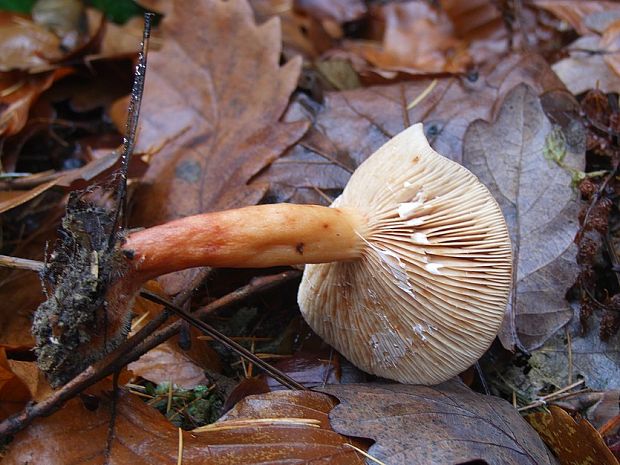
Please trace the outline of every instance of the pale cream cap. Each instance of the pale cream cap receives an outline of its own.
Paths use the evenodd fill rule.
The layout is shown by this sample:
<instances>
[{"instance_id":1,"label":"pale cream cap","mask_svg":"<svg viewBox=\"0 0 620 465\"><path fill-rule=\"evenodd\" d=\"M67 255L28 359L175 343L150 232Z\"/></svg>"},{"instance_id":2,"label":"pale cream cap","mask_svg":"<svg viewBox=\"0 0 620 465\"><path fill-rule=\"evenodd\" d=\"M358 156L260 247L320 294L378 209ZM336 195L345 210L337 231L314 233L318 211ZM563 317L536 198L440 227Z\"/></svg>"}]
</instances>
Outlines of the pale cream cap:
<instances>
[{"instance_id":1,"label":"pale cream cap","mask_svg":"<svg viewBox=\"0 0 620 465\"><path fill-rule=\"evenodd\" d=\"M367 248L360 260L306 266L298 297L299 306L306 320L317 333L354 364L367 372L404 383L435 384L449 379L472 365L487 349L495 337L503 319L512 280L512 251L507 227L499 206L484 185L467 169L435 152L428 144L421 123L413 125L390 140L370 157L356 170L342 194L331 206L355 210L368 219L368 231L363 233Z\"/></svg>"}]
</instances>

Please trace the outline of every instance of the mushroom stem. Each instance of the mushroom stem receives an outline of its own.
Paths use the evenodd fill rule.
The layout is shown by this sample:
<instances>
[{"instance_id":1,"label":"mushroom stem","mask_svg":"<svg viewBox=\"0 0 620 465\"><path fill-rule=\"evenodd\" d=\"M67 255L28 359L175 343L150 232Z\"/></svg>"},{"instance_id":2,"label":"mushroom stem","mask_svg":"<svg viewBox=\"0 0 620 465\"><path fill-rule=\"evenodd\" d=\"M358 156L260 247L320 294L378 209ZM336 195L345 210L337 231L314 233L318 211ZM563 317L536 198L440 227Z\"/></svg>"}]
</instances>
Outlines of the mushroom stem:
<instances>
[{"instance_id":1,"label":"mushroom stem","mask_svg":"<svg viewBox=\"0 0 620 465\"><path fill-rule=\"evenodd\" d=\"M191 216L132 233L128 237L123 247L137 272L145 279L188 268L201 266L254 268L287 265L353 260L360 257L365 247L363 238L367 227L365 218L351 210L310 205L270 204Z\"/></svg>"}]
</instances>

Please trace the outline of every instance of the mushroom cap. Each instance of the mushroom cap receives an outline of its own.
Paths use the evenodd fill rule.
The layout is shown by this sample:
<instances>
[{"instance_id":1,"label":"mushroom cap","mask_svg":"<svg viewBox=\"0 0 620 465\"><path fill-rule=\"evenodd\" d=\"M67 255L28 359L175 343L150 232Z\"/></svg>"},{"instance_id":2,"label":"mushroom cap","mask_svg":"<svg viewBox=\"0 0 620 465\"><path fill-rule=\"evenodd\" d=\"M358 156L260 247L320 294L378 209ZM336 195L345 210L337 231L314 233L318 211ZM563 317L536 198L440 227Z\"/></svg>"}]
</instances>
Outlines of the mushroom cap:
<instances>
[{"instance_id":1,"label":"mushroom cap","mask_svg":"<svg viewBox=\"0 0 620 465\"><path fill-rule=\"evenodd\" d=\"M390 140L365 161L355 172L340 197L333 202L332 207L352 209L364 216L368 223L368 230L360 232L367 247L359 260L306 266L297 298L304 318L315 331L356 366L370 373L404 383L435 384L445 381L469 367L485 352L495 337L503 320L512 281L512 251L508 230L499 206L485 186L466 168L440 155L430 148L420 123L408 128Z\"/></svg>"}]
</instances>

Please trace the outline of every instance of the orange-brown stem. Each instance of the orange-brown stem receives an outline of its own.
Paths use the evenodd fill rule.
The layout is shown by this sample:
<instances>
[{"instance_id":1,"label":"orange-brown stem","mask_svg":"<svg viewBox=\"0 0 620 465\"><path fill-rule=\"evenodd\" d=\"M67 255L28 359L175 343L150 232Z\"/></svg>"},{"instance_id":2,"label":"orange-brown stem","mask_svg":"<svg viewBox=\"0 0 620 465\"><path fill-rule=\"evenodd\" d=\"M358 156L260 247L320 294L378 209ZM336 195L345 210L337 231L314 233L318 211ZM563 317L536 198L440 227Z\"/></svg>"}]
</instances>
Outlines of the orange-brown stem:
<instances>
[{"instance_id":1,"label":"orange-brown stem","mask_svg":"<svg viewBox=\"0 0 620 465\"><path fill-rule=\"evenodd\" d=\"M309 205L273 204L248 207L187 217L130 234L123 248L133 256L131 262L142 278L148 279L167 273L187 268L202 266L255 268L275 266L352 260L360 257L365 245L363 238L367 222L358 214L349 210Z\"/></svg>"}]
</instances>

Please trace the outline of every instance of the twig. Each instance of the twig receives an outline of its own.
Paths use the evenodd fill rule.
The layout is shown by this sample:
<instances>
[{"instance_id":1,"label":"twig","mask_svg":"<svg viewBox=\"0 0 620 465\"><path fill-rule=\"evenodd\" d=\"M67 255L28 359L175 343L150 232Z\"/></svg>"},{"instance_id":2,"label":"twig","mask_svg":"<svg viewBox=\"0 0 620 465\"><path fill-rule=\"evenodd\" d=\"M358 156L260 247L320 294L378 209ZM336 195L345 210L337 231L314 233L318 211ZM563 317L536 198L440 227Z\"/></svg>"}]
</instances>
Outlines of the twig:
<instances>
[{"instance_id":1,"label":"twig","mask_svg":"<svg viewBox=\"0 0 620 465\"><path fill-rule=\"evenodd\" d=\"M147 290L144 290L140 292L142 296L159 304L164 305L193 326L199 329L219 342L224 344L232 349L246 360L257 365L267 372L275 379L283 385L292 389L303 390L308 389L291 378L289 376L265 362L250 351L233 340L224 335L209 325L200 320L180 307L169 302L157 295Z\"/></svg>"},{"instance_id":2,"label":"twig","mask_svg":"<svg viewBox=\"0 0 620 465\"><path fill-rule=\"evenodd\" d=\"M584 216L580 227L575 237L576 237L575 242L578 243L582 236L586 227L591 213L594 207L602 197L604 191L607 187L609 183L615 176L620 166L620 163L616 163L615 167L611 171L597 190L597 192L593 196L591 201L586 211Z\"/></svg>"},{"instance_id":3,"label":"twig","mask_svg":"<svg viewBox=\"0 0 620 465\"><path fill-rule=\"evenodd\" d=\"M374 457L365 451L352 444L348 443L344 443L343 445L349 447L353 449L357 452L361 454L368 459L378 464L379 465L386 465L385 463Z\"/></svg>"},{"instance_id":4,"label":"twig","mask_svg":"<svg viewBox=\"0 0 620 465\"><path fill-rule=\"evenodd\" d=\"M0 267L25 270L39 272L43 270L44 264L42 261L33 260L9 256L4 255L0 255Z\"/></svg>"},{"instance_id":5,"label":"twig","mask_svg":"<svg viewBox=\"0 0 620 465\"><path fill-rule=\"evenodd\" d=\"M178 448L177 461L177 465L182 465L183 459L183 431L179 426L178 431Z\"/></svg>"},{"instance_id":6,"label":"twig","mask_svg":"<svg viewBox=\"0 0 620 465\"><path fill-rule=\"evenodd\" d=\"M127 182L130 160L134 150L138 125L141 103L143 95L147 65L147 59L152 21L154 14L145 12L144 19L143 37L134 76L128 109L125 136L123 140L123 147L120 160L121 165L118 174L120 175L117 184L116 206L113 232L118 231L122 226L120 223L124 217L126 210L127 198ZM117 234L110 234L109 249L111 250L116 246Z\"/></svg>"},{"instance_id":7,"label":"twig","mask_svg":"<svg viewBox=\"0 0 620 465\"><path fill-rule=\"evenodd\" d=\"M572 342L572 337L569 329L567 324L565 327L565 333L567 340L568 365L568 372L567 381L570 386L573 382L572 379L573 365Z\"/></svg>"},{"instance_id":8,"label":"twig","mask_svg":"<svg viewBox=\"0 0 620 465\"><path fill-rule=\"evenodd\" d=\"M570 396L575 393L567 392L579 386L585 382L585 378L578 381L556 391L552 393L541 397L537 400L523 407L516 409L520 412L543 406L547 404L548 402L558 400Z\"/></svg>"},{"instance_id":9,"label":"twig","mask_svg":"<svg viewBox=\"0 0 620 465\"><path fill-rule=\"evenodd\" d=\"M109 424L108 429L108 434L104 453L105 465L107 465L110 463L111 453L115 436L116 421L118 409L118 401L119 387L118 383L120 371L117 370L113 376L113 385L111 409Z\"/></svg>"},{"instance_id":10,"label":"twig","mask_svg":"<svg viewBox=\"0 0 620 465\"><path fill-rule=\"evenodd\" d=\"M120 368L137 359L145 353L168 339L177 333L181 326L181 319L153 333L153 331L169 317L169 311L164 311L140 330L137 334L133 336L102 360L90 366L77 376L38 404L29 403L24 410L6 419L0 423L0 438L17 432L23 429L33 422L36 418L50 415L61 407L67 401L87 388ZM209 305L210 311L239 302L254 295L296 278L300 275L300 271L288 271L278 274L254 279L246 286L234 292L236 300L225 296ZM182 304L181 299L174 299L177 305ZM198 312L197 317L202 317L204 313ZM186 292L191 295L192 288Z\"/></svg>"}]
</instances>

